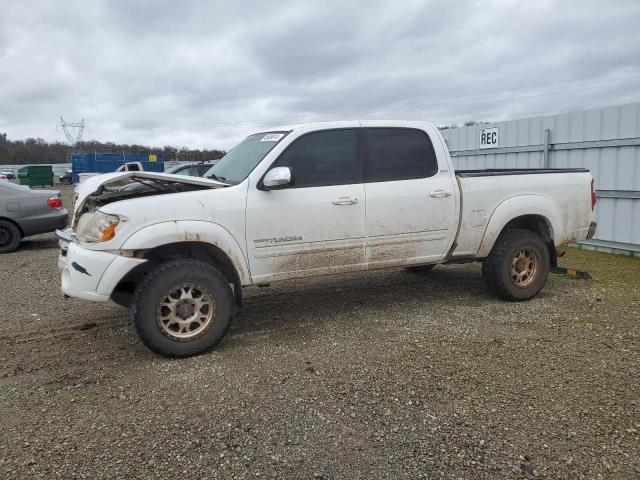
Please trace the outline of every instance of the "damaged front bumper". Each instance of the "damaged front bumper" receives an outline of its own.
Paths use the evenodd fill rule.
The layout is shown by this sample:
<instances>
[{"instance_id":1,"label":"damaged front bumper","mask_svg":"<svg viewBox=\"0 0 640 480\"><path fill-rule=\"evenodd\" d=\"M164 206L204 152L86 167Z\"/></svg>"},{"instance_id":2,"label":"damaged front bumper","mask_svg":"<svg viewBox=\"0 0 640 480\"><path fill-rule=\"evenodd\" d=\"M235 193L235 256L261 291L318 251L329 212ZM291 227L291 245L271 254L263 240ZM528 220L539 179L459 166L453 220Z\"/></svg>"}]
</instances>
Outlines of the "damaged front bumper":
<instances>
[{"instance_id":1,"label":"damaged front bumper","mask_svg":"<svg viewBox=\"0 0 640 480\"><path fill-rule=\"evenodd\" d=\"M68 296L92 301L103 302L108 301L113 291L123 277L139 264L146 262L146 260L126 257L110 252L91 250L84 248L74 241L73 232L68 231L55 231L59 240L60 250L58 261L58 266L61 276L61 288L63 293Z\"/></svg>"}]
</instances>

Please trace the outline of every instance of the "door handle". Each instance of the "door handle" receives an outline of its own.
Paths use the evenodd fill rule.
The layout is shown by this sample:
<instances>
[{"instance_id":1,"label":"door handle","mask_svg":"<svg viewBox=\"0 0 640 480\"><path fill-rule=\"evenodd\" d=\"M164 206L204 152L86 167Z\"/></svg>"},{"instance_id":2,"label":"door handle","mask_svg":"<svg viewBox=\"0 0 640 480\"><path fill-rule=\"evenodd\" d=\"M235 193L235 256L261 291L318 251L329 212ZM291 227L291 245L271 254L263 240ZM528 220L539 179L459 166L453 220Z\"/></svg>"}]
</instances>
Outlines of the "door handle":
<instances>
[{"instance_id":1,"label":"door handle","mask_svg":"<svg viewBox=\"0 0 640 480\"><path fill-rule=\"evenodd\" d=\"M429 193L429 197L430 196L434 198L442 198L451 196L452 192L451 192L447 190L434 190Z\"/></svg>"},{"instance_id":2,"label":"door handle","mask_svg":"<svg viewBox=\"0 0 640 480\"><path fill-rule=\"evenodd\" d=\"M345 205L350 205L358 203L358 198L356 197L340 197L332 200L333 205L336 205L340 206Z\"/></svg>"}]
</instances>

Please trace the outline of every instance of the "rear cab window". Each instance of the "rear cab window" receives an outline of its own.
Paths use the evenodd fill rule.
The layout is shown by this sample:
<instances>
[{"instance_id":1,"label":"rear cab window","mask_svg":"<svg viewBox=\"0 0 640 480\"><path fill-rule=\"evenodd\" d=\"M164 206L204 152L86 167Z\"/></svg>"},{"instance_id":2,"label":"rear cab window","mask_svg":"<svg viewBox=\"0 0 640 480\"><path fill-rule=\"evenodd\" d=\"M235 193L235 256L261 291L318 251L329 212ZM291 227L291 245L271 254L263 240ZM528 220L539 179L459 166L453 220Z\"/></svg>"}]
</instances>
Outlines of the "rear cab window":
<instances>
[{"instance_id":1,"label":"rear cab window","mask_svg":"<svg viewBox=\"0 0 640 480\"><path fill-rule=\"evenodd\" d=\"M428 134L422 130L410 128L366 128L366 149L367 153L363 171L365 182L376 182L393 181L426 178L434 175L438 168L435 152Z\"/></svg>"}]
</instances>

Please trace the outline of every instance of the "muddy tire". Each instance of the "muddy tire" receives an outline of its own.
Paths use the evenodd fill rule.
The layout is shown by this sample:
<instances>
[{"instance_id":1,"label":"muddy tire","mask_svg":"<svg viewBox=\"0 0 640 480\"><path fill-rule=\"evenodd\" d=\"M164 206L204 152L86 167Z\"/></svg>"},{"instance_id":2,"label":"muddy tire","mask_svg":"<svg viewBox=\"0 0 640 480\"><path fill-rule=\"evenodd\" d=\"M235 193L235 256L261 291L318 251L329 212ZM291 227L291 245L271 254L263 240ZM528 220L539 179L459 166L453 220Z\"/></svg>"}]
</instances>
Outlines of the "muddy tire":
<instances>
[{"instance_id":1,"label":"muddy tire","mask_svg":"<svg viewBox=\"0 0 640 480\"><path fill-rule=\"evenodd\" d=\"M501 233L488 257L483 260L482 274L484 282L492 292L505 299L515 301L527 300L535 296L544 286L548 276L550 265L549 255L546 244L540 236L530 230L514 229Z\"/></svg>"},{"instance_id":2,"label":"muddy tire","mask_svg":"<svg viewBox=\"0 0 640 480\"><path fill-rule=\"evenodd\" d=\"M409 272L417 274L429 274L435 266L436 265L430 264L432 265L420 265L408 267L405 269Z\"/></svg>"},{"instance_id":3,"label":"muddy tire","mask_svg":"<svg viewBox=\"0 0 640 480\"><path fill-rule=\"evenodd\" d=\"M225 335L232 322L234 305L233 296L229 283L219 271L209 264L199 261L186 259L166 262L151 270L138 284L131 303L131 318L136 331L142 343L154 352L167 357L186 357L201 354L213 348Z\"/></svg>"},{"instance_id":4,"label":"muddy tire","mask_svg":"<svg viewBox=\"0 0 640 480\"><path fill-rule=\"evenodd\" d=\"M22 238L22 233L16 225L8 221L0 220L0 254L11 252L18 248Z\"/></svg>"}]
</instances>

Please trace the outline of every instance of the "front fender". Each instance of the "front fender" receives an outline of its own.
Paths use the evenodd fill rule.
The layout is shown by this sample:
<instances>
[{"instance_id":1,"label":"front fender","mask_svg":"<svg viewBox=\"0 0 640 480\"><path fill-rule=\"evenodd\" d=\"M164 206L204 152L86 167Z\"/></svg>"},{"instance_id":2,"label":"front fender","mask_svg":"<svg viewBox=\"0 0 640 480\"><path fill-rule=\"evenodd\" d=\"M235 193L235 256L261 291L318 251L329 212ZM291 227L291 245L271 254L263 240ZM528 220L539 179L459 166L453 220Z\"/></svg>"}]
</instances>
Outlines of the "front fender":
<instances>
[{"instance_id":1,"label":"front fender","mask_svg":"<svg viewBox=\"0 0 640 480\"><path fill-rule=\"evenodd\" d=\"M214 245L225 253L231 261L239 276L242 285L247 285L251 283L251 278L246 257L239 243L231 233L219 224L205 221L190 220L188 221L171 221L158 223L144 227L131 235L123 244L121 250L131 250L152 249L166 244L181 242L201 242Z\"/></svg>"},{"instance_id":2,"label":"front fender","mask_svg":"<svg viewBox=\"0 0 640 480\"><path fill-rule=\"evenodd\" d=\"M547 224L552 238L555 240L554 231L554 226L558 225L558 213L554 207L553 203L544 197L537 195L519 195L508 199L497 206L490 218L477 254L479 258L484 258L489 254L501 232L508 223L515 218L527 215L536 215L542 217Z\"/></svg>"}]
</instances>

